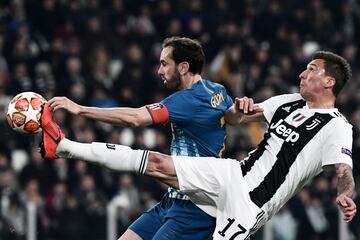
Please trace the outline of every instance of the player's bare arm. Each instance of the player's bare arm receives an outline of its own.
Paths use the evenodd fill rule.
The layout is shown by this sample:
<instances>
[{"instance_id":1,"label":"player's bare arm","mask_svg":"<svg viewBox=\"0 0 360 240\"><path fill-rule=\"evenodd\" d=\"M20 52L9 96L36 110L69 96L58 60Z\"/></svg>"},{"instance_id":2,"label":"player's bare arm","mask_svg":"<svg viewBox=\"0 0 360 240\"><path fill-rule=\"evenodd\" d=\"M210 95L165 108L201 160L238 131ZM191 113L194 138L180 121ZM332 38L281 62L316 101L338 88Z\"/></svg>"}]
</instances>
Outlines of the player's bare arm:
<instances>
[{"instance_id":1,"label":"player's bare arm","mask_svg":"<svg viewBox=\"0 0 360 240\"><path fill-rule=\"evenodd\" d=\"M232 125L236 125L244 123L265 121L265 118L263 114L263 109L258 106L260 105L255 104L252 98L244 97L242 98L235 98L235 100L233 106L229 108L229 109L225 114L225 119L228 124Z\"/></svg>"},{"instance_id":2,"label":"player's bare arm","mask_svg":"<svg viewBox=\"0 0 360 240\"><path fill-rule=\"evenodd\" d=\"M54 111L60 109L64 109L73 114L78 115L96 120L118 125L125 126L138 127L151 125L153 122L151 116L146 107L136 108L127 108L123 107L115 108L105 108L89 107L80 105L76 103L65 97L54 97L48 101L50 108Z\"/></svg>"},{"instance_id":3,"label":"player's bare arm","mask_svg":"<svg viewBox=\"0 0 360 240\"><path fill-rule=\"evenodd\" d=\"M352 199L352 197L354 193L355 185L352 172L352 168L349 165L341 163L342 164L335 164L335 168L338 181L337 185L338 191L338 195L336 199L336 201L338 205L341 209L344 215L344 221L348 222L352 220L356 213L356 205Z\"/></svg>"},{"instance_id":4,"label":"player's bare arm","mask_svg":"<svg viewBox=\"0 0 360 240\"><path fill-rule=\"evenodd\" d=\"M70 113L76 115L80 113L80 111L83 106L80 105L74 102L66 97L54 97L48 101L49 107L54 111L55 111L59 109L64 109Z\"/></svg>"},{"instance_id":5,"label":"player's bare arm","mask_svg":"<svg viewBox=\"0 0 360 240\"><path fill-rule=\"evenodd\" d=\"M337 174L338 182L338 193L340 194L344 194L349 197L353 197L355 186L354 180L353 178L352 169L349 165L342 163L338 164L335 164L336 176Z\"/></svg>"},{"instance_id":6,"label":"player's bare arm","mask_svg":"<svg viewBox=\"0 0 360 240\"><path fill-rule=\"evenodd\" d=\"M356 205L352 199L354 193L355 185L352 172L352 168L349 165L341 163L339 164L335 164L335 169L337 177L338 183L337 182L338 195L336 199L336 202L342 211L344 215L344 221L348 222L352 220L356 213Z\"/></svg>"}]
</instances>

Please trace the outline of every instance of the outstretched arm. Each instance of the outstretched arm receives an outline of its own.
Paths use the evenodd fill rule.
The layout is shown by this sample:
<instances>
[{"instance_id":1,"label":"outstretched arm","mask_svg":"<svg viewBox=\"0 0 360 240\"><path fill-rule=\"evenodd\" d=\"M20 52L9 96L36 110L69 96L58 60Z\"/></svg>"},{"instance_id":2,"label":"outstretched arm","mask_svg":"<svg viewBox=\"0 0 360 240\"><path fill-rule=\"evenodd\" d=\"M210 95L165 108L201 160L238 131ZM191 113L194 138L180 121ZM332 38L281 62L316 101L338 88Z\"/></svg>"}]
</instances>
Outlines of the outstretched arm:
<instances>
[{"instance_id":1,"label":"outstretched arm","mask_svg":"<svg viewBox=\"0 0 360 240\"><path fill-rule=\"evenodd\" d=\"M342 163L338 164L335 164L335 168L338 181L337 186L338 191L338 195L336 199L336 202L342 211L344 215L344 221L348 222L352 220L356 213L356 205L353 200L352 198L354 193L355 185L352 172L352 168L349 165Z\"/></svg>"},{"instance_id":2,"label":"outstretched arm","mask_svg":"<svg viewBox=\"0 0 360 240\"><path fill-rule=\"evenodd\" d=\"M82 116L96 120L118 125L125 126L139 127L144 126L151 125L153 122L152 118L146 107L136 108L127 108L123 107L113 108L106 108L88 107L80 105L76 103L65 97L54 97L48 101L50 108L54 111L58 109L64 109L73 114Z\"/></svg>"},{"instance_id":3,"label":"outstretched arm","mask_svg":"<svg viewBox=\"0 0 360 240\"><path fill-rule=\"evenodd\" d=\"M244 97L242 98L235 98L235 100L233 106L229 108L229 110L225 113L225 117L226 123L230 124L231 125L237 125L243 123L264 121L265 119L264 115L263 114L263 109L261 108L256 104L254 104L254 102L252 98Z\"/></svg>"}]
</instances>

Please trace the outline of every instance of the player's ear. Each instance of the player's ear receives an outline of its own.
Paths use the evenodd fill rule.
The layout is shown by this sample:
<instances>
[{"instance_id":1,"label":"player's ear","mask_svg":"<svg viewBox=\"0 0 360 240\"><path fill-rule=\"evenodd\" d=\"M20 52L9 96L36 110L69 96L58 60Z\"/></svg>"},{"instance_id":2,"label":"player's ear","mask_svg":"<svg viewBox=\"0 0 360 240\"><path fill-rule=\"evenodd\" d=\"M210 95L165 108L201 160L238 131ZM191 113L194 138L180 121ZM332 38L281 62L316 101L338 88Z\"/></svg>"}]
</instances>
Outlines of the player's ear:
<instances>
[{"instance_id":1,"label":"player's ear","mask_svg":"<svg viewBox=\"0 0 360 240\"><path fill-rule=\"evenodd\" d=\"M178 70L180 74L181 75L185 75L189 70L189 63L185 61L178 64Z\"/></svg>"},{"instance_id":2,"label":"player's ear","mask_svg":"<svg viewBox=\"0 0 360 240\"><path fill-rule=\"evenodd\" d=\"M326 88L330 88L334 87L336 83L336 79L334 77L328 76L327 76L325 80L325 83L324 84Z\"/></svg>"}]
</instances>

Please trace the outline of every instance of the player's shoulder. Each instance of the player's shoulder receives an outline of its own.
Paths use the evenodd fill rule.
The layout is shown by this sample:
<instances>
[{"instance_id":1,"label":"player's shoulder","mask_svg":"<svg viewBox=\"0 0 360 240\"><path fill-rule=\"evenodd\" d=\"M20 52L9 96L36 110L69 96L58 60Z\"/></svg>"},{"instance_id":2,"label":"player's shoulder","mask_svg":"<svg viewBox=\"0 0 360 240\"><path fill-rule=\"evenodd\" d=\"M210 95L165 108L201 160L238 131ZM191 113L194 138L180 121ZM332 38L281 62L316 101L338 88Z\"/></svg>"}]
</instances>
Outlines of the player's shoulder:
<instances>
[{"instance_id":1,"label":"player's shoulder","mask_svg":"<svg viewBox=\"0 0 360 240\"><path fill-rule=\"evenodd\" d=\"M329 114L333 117L333 122L338 125L344 127L348 127L352 128L352 126L343 114L341 113L336 109L334 111Z\"/></svg>"},{"instance_id":2,"label":"player's shoulder","mask_svg":"<svg viewBox=\"0 0 360 240\"><path fill-rule=\"evenodd\" d=\"M259 104L262 105L266 105L277 106L281 106L284 104L286 104L299 101L305 101L299 93L293 93L289 94L285 94L277 95L272 97Z\"/></svg>"},{"instance_id":3,"label":"player's shoulder","mask_svg":"<svg viewBox=\"0 0 360 240\"><path fill-rule=\"evenodd\" d=\"M168 99L182 99L185 101L192 101L210 97L217 94L221 93L223 97L229 96L224 86L218 83L213 82L208 80L200 80L191 87L192 88L185 89L175 92L168 97Z\"/></svg>"},{"instance_id":4,"label":"player's shoulder","mask_svg":"<svg viewBox=\"0 0 360 240\"><path fill-rule=\"evenodd\" d=\"M206 79L203 79L199 81L199 86L200 86L207 90L213 91L224 90L226 91L226 89L222 84L211 81Z\"/></svg>"},{"instance_id":5,"label":"player's shoulder","mask_svg":"<svg viewBox=\"0 0 360 240\"><path fill-rule=\"evenodd\" d=\"M219 87L224 88L224 87L221 83L210 81L212 80L205 79L200 80L205 84L212 87Z\"/></svg>"},{"instance_id":6,"label":"player's shoulder","mask_svg":"<svg viewBox=\"0 0 360 240\"><path fill-rule=\"evenodd\" d=\"M272 97L272 99L275 99L283 101L284 103L296 101L301 100L303 100L302 95L301 97L300 93L291 93L289 94L283 94Z\"/></svg>"},{"instance_id":7,"label":"player's shoulder","mask_svg":"<svg viewBox=\"0 0 360 240\"><path fill-rule=\"evenodd\" d=\"M166 98L161 102L166 103L167 103L171 102L179 104L180 102L187 103L193 103L197 101L203 96L206 91L214 91L212 90L211 90L209 84L207 89L210 89L205 91L203 86L204 84L199 81L191 86L192 87L180 90L179 90L173 93Z\"/></svg>"},{"instance_id":8,"label":"player's shoulder","mask_svg":"<svg viewBox=\"0 0 360 240\"><path fill-rule=\"evenodd\" d=\"M353 134L353 127L341 113L336 109L334 109L334 111L330 113L329 113L332 117L332 118L324 129L323 131L325 132L327 137L329 137L333 140L339 141L345 138L351 138Z\"/></svg>"}]
</instances>

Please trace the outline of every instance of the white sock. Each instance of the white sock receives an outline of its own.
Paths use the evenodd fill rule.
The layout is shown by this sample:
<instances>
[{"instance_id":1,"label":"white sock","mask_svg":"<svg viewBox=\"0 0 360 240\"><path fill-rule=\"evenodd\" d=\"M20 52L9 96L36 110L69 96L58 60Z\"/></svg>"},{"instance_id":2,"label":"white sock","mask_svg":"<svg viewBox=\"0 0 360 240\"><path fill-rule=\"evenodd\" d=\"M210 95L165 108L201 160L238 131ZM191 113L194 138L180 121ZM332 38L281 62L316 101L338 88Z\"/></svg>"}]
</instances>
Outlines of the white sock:
<instances>
[{"instance_id":1,"label":"white sock","mask_svg":"<svg viewBox=\"0 0 360 240\"><path fill-rule=\"evenodd\" d=\"M81 143L77 142L64 138L58 145L56 153L59 157L74 159L79 159L102 165L112 170L137 172L144 175L147 165L148 161L148 150L134 150L127 146L105 143L96 142L90 143Z\"/></svg>"}]
</instances>

